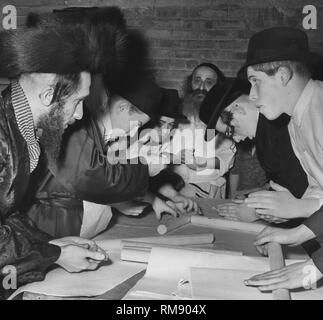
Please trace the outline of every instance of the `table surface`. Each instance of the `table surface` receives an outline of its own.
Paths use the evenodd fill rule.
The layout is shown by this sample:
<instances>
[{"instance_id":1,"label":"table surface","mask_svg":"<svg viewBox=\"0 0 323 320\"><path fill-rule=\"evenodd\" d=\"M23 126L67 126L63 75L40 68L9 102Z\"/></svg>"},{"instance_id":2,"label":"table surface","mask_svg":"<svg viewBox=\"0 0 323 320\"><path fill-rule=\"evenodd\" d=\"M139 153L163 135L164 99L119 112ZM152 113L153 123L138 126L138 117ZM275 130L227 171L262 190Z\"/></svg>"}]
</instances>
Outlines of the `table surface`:
<instances>
[{"instance_id":1,"label":"table surface","mask_svg":"<svg viewBox=\"0 0 323 320\"><path fill-rule=\"evenodd\" d=\"M260 256L253 244L254 234L238 231L230 231L211 228L206 228L189 224L169 233L171 235L189 235L201 233L212 233L216 236L214 244L203 246L204 247L221 250L239 251L248 256ZM146 214L136 217L130 216L126 216L119 214L114 215L108 229L95 238L96 240L126 238L159 236L157 229L160 222L156 220L154 212L147 212ZM100 296L95 297L90 299L95 299L117 300L122 298L144 275L145 271L143 271ZM220 202L212 199L199 199L197 200L205 215L208 216L218 217L215 211L211 208ZM293 248L284 247L284 254L285 258L296 259L306 259L307 255L301 247ZM38 299L42 300L57 299L89 299L88 297L81 297L61 298L42 295L25 292L23 295L23 300L33 300ZM163 215L162 222L168 221L171 217Z\"/></svg>"}]
</instances>

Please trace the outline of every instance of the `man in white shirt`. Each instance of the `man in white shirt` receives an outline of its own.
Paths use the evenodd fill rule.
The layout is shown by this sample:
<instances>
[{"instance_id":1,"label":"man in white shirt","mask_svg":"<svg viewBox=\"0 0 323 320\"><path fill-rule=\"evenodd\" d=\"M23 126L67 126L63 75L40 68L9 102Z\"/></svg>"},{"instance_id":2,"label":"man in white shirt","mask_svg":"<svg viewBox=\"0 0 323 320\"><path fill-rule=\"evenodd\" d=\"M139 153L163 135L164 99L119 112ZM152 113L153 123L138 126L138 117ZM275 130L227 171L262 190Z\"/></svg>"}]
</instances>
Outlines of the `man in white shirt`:
<instances>
[{"instance_id":1,"label":"man in white shirt","mask_svg":"<svg viewBox=\"0 0 323 320\"><path fill-rule=\"evenodd\" d=\"M294 152L300 161L308 177L309 186L301 199L296 199L287 189L272 183L271 186L274 191L262 191L251 194L245 202L251 207L255 208L258 214L283 218L309 217L314 213L314 215L298 227L287 230L269 227L265 229L257 236L255 244L262 253L266 254L266 242L278 242L282 244L297 245L316 237L318 241L320 236L323 232L323 223L317 224L323 214L319 210L323 203L323 148L320 139L323 121L323 110L321 106L323 99L323 82L311 80L311 56L308 49L308 40L306 35L303 31L292 28L273 28L265 30L254 35L249 42L247 61L240 73L246 70L248 78L251 83L250 97L255 103L260 112L269 120L277 119L284 112L292 117L288 128ZM256 286L261 290L272 290L280 288L293 288L310 286L322 277L323 267L323 249L320 248L312 254L312 259L286 267L280 270L256 276L246 281L246 285ZM307 270L312 270L309 278ZM305 283L307 278L310 283Z\"/></svg>"}]
</instances>

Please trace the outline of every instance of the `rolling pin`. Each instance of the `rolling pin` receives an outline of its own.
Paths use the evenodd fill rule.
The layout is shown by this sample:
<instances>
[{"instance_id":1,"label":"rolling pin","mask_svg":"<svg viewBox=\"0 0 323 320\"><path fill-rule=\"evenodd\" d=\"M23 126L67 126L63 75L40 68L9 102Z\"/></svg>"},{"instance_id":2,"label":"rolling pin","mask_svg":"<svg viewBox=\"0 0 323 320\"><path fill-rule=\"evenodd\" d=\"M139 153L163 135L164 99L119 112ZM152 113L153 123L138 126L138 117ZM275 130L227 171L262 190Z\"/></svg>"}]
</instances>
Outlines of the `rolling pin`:
<instances>
[{"instance_id":1,"label":"rolling pin","mask_svg":"<svg viewBox=\"0 0 323 320\"><path fill-rule=\"evenodd\" d=\"M282 251L281 245L277 243L271 242L272 243L268 243L268 252L270 268L271 270L275 270L283 268L285 266L285 262ZM273 296L274 300L289 300L291 299L289 290L287 289L276 289L278 290L273 290Z\"/></svg>"},{"instance_id":2,"label":"rolling pin","mask_svg":"<svg viewBox=\"0 0 323 320\"><path fill-rule=\"evenodd\" d=\"M184 216L177 218L172 219L163 224L160 224L157 228L157 232L161 235L163 235L171 231L173 231L191 222L191 216L189 215L184 215Z\"/></svg>"}]
</instances>

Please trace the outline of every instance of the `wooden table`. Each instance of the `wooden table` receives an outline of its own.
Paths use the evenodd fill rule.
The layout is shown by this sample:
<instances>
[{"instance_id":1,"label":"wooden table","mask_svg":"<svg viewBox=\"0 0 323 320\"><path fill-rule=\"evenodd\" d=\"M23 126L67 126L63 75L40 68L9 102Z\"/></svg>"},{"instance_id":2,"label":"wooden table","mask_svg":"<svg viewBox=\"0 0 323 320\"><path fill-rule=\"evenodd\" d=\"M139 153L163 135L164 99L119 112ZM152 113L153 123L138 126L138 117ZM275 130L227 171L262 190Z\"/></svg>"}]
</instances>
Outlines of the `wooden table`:
<instances>
[{"instance_id":1,"label":"wooden table","mask_svg":"<svg viewBox=\"0 0 323 320\"><path fill-rule=\"evenodd\" d=\"M229 231L211 228L200 227L188 224L168 234L187 235L187 234L208 233L213 233L215 236L215 244L205 246L208 248L223 250L239 251L248 256L260 256L253 244L255 234L238 231ZM108 229L98 236L95 240L123 238L143 237L158 236L157 228L160 222L157 221L154 213L150 212L138 217L126 216L118 214L114 215ZM129 289L131 289L143 276L145 272L141 272L109 291L100 296L95 297L91 299L121 299ZM216 212L211 208L219 202L212 199L199 199L198 201L204 212L208 216L218 217ZM285 247L284 252L285 258L296 259L307 259L307 255L301 247L295 248L291 248ZM57 297L39 295L25 292L22 299L38 299L42 300L57 299ZM75 298L58 298L61 299L90 299L88 298L77 297ZM168 216L164 216L162 220L167 222Z\"/></svg>"}]
</instances>

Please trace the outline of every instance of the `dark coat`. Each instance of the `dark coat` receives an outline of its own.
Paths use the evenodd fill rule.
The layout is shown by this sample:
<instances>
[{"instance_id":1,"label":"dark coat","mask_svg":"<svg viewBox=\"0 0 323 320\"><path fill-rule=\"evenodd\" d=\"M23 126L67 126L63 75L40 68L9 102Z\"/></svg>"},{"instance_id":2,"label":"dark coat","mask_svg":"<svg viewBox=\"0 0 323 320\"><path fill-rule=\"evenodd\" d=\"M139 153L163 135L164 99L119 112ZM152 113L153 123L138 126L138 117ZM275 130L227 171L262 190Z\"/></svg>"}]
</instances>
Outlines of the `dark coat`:
<instances>
[{"instance_id":1,"label":"dark coat","mask_svg":"<svg viewBox=\"0 0 323 320\"><path fill-rule=\"evenodd\" d=\"M67 130L63 142L64 148L60 161L50 167L50 171L44 179L37 195L37 202L30 211L30 216L41 229L55 236L79 235L83 216L83 200L103 204L110 204L130 200L144 195L148 189L149 179L148 166L140 163L136 164L110 164L105 156L106 152L96 121L87 116Z\"/></svg>"},{"instance_id":2,"label":"dark coat","mask_svg":"<svg viewBox=\"0 0 323 320\"><path fill-rule=\"evenodd\" d=\"M19 284L35 281L39 281L43 279L47 268L57 260L60 254L60 248L47 243L52 238L48 235L40 231L36 228L28 217L20 212L19 208L28 189L30 178L30 168L28 148L26 143L18 128L11 101L11 90L9 86L2 94L0 98L0 268L11 264L17 268L18 278ZM0 296L1 294L2 281L0 281Z\"/></svg>"},{"instance_id":3,"label":"dark coat","mask_svg":"<svg viewBox=\"0 0 323 320\"><path fill-rule=\"evenodd\" d=\"M286 188L297 198L301 198L308 186L307 176L293 150L291 143L287 125L289 121L289 117L285 114L276 120L272 121L268 120L260 113L258 122L255 141L256 145L256 150L259 161L266 173L268 178Z\"/></svg>"}]
</instances>

